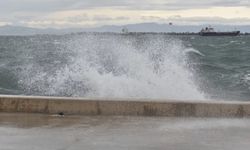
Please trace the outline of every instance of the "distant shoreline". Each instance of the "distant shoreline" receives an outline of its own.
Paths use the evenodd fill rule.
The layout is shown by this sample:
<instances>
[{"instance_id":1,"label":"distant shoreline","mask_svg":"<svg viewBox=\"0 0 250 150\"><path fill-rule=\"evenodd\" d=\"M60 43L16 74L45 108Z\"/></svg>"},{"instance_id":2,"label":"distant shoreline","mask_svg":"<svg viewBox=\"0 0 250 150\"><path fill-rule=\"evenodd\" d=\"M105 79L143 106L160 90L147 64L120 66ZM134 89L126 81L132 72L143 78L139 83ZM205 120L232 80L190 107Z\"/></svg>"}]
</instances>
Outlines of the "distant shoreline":
<instances>
[{"instance_id":1,"label":"distant shoreline","mask_svg":"<svg viewBox=\"0 0 250 150\"><path fill-rule=\"evenodd\" d=\"M5 34L0 34L0 37L13 36L11 37L18 36L16 37L31 36L50 36L48 35L54 36L71 35L89 34L115 34L120 35L118 34L123 35L136 35L140 34L138 35L149 34L155 34L172 35L199 35L199 32L130 32L126 33L116 32L97 32L89 31L91 32L86 31L88 32L75 32L69 33L53 34L54 33L48 34L31 34L23 35L15 34L17 35L13 34L9 34L3 35ZM250 33L246 32L247 33L241 33L237 36L241 36L250 35Z\"/></svg>"},{"instance_id":2,"label":"distant shoreline","mask_svg":"<svg viewBox=\"0 0 250 150\"><path fill-rule=\"evenodd\" d=\"M199 32L130 32L128 33L120 33L123 34L160 34L175 35L199 35ZM250 35L250 33L241 33L238 35Z\"/></svg>"}]
</instances>

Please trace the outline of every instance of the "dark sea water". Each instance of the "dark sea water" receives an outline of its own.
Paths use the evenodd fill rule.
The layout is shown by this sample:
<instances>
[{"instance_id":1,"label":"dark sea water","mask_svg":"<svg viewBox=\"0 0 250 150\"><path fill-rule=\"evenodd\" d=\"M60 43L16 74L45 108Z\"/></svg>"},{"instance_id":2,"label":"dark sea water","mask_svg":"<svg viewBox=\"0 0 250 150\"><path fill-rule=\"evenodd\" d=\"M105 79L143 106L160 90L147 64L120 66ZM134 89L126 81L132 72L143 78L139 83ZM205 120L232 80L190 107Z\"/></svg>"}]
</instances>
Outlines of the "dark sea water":
<instances>
[{"instance_id":1,"label":"dark sea water","mask_svg":"<svg viewBox=\"0 0 250 150\"><path fill-rule=\"evenodd\" d=\"M141 98L180 99L202 99L231 100L250 100L250 36L224 37L179 36L173 36L162 34L124 34L102 33L82 33L80 34L57 35L15 36L0 36L0 94L23 95L91 97Z\"/></svg>"}]
</instances>

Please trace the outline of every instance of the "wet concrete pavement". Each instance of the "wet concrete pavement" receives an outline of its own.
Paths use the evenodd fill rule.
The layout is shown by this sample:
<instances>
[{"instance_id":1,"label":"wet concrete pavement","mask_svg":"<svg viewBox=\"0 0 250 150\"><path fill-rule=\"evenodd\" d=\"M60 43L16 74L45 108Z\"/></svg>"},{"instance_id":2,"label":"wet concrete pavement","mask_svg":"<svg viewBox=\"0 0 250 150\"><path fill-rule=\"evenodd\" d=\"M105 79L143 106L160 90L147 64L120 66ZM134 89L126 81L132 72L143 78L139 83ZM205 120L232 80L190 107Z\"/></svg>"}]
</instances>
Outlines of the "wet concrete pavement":
<instances>
[{"instance_id":1,"label":"wet concrete pavement","mask_svg":"<svg viewBox=\"0 0 250 150\"><path fill-rule=\"evenodd\" d=\"M178 118L156 117L136 117L102 116L67 116L61 117L53 115L29 114L16 114L0 113L0 150L237 150L249 150L250 146L250 119L219 119L209 118L205 119L197 118Z\"/></svg>"}]
</instances>

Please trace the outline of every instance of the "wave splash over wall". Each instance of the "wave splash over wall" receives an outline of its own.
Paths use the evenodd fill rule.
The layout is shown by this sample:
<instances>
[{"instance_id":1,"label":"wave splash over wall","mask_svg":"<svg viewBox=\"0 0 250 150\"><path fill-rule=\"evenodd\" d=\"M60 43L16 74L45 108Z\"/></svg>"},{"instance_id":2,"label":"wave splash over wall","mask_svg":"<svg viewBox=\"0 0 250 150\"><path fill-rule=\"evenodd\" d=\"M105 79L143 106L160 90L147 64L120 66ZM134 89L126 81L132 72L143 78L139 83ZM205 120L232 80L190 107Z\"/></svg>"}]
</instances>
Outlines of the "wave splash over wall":
<instances>
[{"instance_id":1,"label":"wave splash over wall","mask_svg":"<svg viewBox=\"0 0 250 150\"><path fill-rule=\"evenodd\" d=\"M126 98L174 99L204 99L204 94L200 91L195 79L195 72L189 64L188 49L183 45L181 40L164 35L152 35L148 34L142 35L102 34L82 34L78 35L74 35L67 39L56 41L62 48L55 52L55 56L47 59L58 59L51 62L56 65L47 66L33 62L22 69L19 83L29 94L34 95L65 96L86 97Z\"/></svg>"}]
</instances>

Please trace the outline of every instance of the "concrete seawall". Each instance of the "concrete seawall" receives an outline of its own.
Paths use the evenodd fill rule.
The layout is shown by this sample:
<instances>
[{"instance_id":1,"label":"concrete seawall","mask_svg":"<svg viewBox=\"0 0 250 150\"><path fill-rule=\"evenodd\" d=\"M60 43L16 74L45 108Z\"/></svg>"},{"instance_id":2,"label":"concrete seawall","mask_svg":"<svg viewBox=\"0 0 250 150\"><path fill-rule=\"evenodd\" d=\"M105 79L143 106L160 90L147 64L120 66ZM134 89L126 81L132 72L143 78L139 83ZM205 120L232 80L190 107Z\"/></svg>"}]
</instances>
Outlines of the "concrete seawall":
<instances>
[{"instance_id":1,"label":"concrete seawall","mask_svg":"<svg viewBox=\"0 0 250 150\"><path fill-rule=\"evenodd\" d=\"M133 100L97 99L75 98L46 97L20 96L8 96L2 95L0 98L0 112L31 113L37 113L56 114L62 112L66 115L112 115L135 116L157 116L180 117L250 117L250 102L237 102L213 101L173 101L175 100L158 101L142 100L144 99Z\"/></svg>"}]
</instances>

